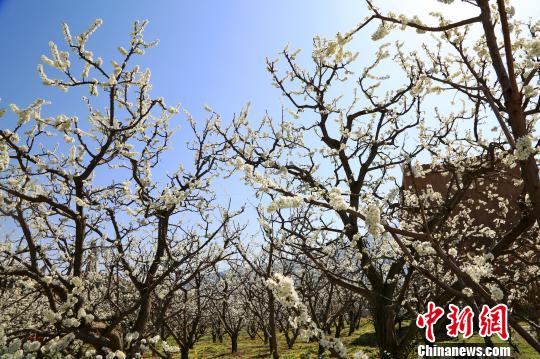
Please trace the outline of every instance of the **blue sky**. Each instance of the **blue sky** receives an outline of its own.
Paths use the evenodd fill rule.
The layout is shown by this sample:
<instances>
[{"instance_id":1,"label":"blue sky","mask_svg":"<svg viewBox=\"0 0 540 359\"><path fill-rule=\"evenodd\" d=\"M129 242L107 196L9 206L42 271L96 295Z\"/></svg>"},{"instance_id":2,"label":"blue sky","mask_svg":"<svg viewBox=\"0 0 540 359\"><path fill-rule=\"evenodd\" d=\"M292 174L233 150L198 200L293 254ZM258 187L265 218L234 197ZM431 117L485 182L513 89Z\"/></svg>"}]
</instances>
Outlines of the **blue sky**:
<instances>
[{"instance_id":1,"label":"blue sky","mask_svg":"<svg viewBox=\"0 0 540 359\"><path fill-rule=\"evenodd\" d=\"M222 115L225 121L237 113L246 102L251 101L254 117L261 117L265 110L278 115L282 101L279 93L270 83L270 78L265 69L265 57L275 57L285 44L310 50L314 34L333 36L337 31L349 29L361 19L365 10L359 1L281 1L264 2L243 0L223 1L93 1L89 2L59 1L0 0L0 42L4 51L0 61L0 95L2 108L11 102L25 107L37 97L53 101L47 109L51 114L66 113L83 117L85 112L79 93L63 93L59 90L43 86L35 70L41 54L49 54L48 42L52 40L60 45L64 42L60 24L67 21L74 35L81 32L98 17L103 19L103 25L92 37L87 47L103 59L118 58L117 47L126 44L133 20L149 19L150 23L145 32L147 40L160 39L159 46L148 51L146 55L135 60L143 66L152 69L153 95L164 97L168 104L180 104L200 120L208 114L202 109L206 103ZM234 197L236 190L234 186L228 188ZM175 146L182 147L183 141Z\"/></svg>"},{"instance_id":2,"label":"blue sky","mask_svg":"<svg viewBox=\"0 0 540 359\"><path fill-rule=\"evenodd\" d=\"M146 32L146 39L159 39L161 44L141 59L141 64L152 68L154 91L170 102L179 102L195 114L199 113L206 102L226 117L237 111L245 102L252 101L255 108L272 108L279 103L279 94L270 84L269 77L265 71L264 60L266 56L274 56L287 42L309 50L312 37L318 33L330 36L340 29L350 29L362 16L363 8L354 1L331 2L327 1L274 1L266 3L255 1L107 1L93 1L89 2L6 0L0 6L0 39L4 54L0 59L0 93L4 103L15 102L22 105L32 101L35 97L62 98L59 92L42 86L35 70L40 55L48 52L48 41L62 42L61 22L69 23L73 33L82 32L95 18L102 18L105 22L88 45L97 54L106 59L112 55L117 56L115 48L127 40L132 22L137 19L150 19L150 24ZM69 113L70 104L64 102L58 109Z\"/></svg>"}]
</instances>

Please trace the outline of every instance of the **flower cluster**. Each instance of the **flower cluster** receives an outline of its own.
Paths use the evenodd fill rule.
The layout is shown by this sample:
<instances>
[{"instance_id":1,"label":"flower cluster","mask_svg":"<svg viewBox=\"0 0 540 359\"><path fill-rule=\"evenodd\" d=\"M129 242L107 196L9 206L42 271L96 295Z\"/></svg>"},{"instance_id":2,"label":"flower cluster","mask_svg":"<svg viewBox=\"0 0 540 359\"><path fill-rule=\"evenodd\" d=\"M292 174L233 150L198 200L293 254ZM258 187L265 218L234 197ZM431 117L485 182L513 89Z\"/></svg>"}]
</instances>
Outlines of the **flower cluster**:
<instances>
[{"instance_id":1,"label":"flower cluster","mask_svg":"<svg viewBox=\"0 0 540 359\"><path fill-rule=\"evenodd\" d=\"M335 187L330 190L328 194L329 202L330 206L336 210L337 211L343 211L348 209L349 208L349 204L343 199L341 191L338 187Z\"/></svg>"},{"instance_id":2,"label":"flower cluster","mask_svg":"<svg viewBox=\"0 0 540 359\"><path fill-rule=\"evenodd\" d=\"M268 205L267 210L269 212L274 212L280 209L291 208L298 208L302 204L304 200L302 196L281 196L273 201Z\"/></svg>"},{"instance_id":3,"label":"flower cluster","mask_svg":"<svg viewBox=\"0 0 540 359\"><path fill-rule=\"evenodd\" d=\"M389 34L392 28L392 25L384 21L381 21L381 22L376 30L372 35L371 38L374 42L380 40Z\"/></svg>"},{"instance_id":4,"label":"flower cluster","mask_svg":"<svg viewBox=\"0 0 540 359\"><path fill-rule=\"evenodd\" d=\"M164 351L169 354L172 354L180 352L180 348L177 346L171 345L166 342L167 341L162 341L162 345L163 351Z\"/></svg>"},{"instance_id":5,"label":"flower cluster","mask_svg":"<svg viewBox=\"0 0 540 359\"><path fill-rule=\"evenodd\" d=\"M353 358L354 359L369 359L368 355L364 352L361 350L359 351L354 353Z\"/></svg>"},{"instance_id":6,"label":"flower cluster","mask_svg":"<svg viewBox=\"0 0 540 359\"><path fill-rule=\"evenodd\" d=\"M300 328L300 337L307 341L312 338L317 338L321 346L331 351L336 356L340 358L345 358L347 354L347 350L339 338L327 338L325 332L319 329L309 315L307 307L301 301L295 289L293 280L279 273L275 273L272 277L267 279L265 283L275 296L278 301L286 307L292 309L296 316L292 320L292 325L296 328Z\"/></svg>"},{"instance_id":7,"label":"flower cluster","mask_svg":"<svg viewBox=\"0 0 540 359\"><path fill-rule=\"evenodd\" d=\"M20 338L15 338L8 343L7 338L5 334L5 329L0 324L0 357L5 358L34 358L38 357L38 352L42 344L38 341L27 341L23 343Z\"/></svg>"},{"instance_id":8,"label":"flower cluster","mask_svg":"<svg viewBox=\"0 0 540 359\"><path fill-rule=\"evenodd\" d=\"M524 136L522 137L521 137L516 140L516 144L515 155L518 160L526 160L530 155L535 153L536 151L532 144L532 137L530 136Z\"/></svg>"},{"instance_id":9,"label":"flower cluster","mask_svg":"<svg viewBox=\"0 0 540 359\"><path fill-rule=\"evenodd\" d=\"M0 142L0 171L2 171L8 168L9 163L10 159L8 150L8 146L4 143Z\"/></svg>"},{"instance_id":10,"label":"flower cluster","mask_svg":"<svg viewBox=\"0 0 540 359\"><path fill-rule=\"evenodd\" d=\"M464 271L474 280L478 282L483 278L488 278L493 275L493 267L490 262L493 258L492 253L487 255L479 255L474 257L471 262L467 263L464 267Z\"/></svg>"},{"instance_id":11,"label":"flower cluster","mask_svg":"<svg viewBox=\"0 0 540 359\"><path fill-rule=\"evenodd\" d=\"M318 36L314 38L314 48L312 55L315 60L326 64L328 59L332 59L334 63L338 63L343 62L348 63L352 61L356 58L357 54L347 50L345 50L345 45L353 38L351 33L342 34L337 32L335 39L329 40L324 39ZM292 56L293 60L295 55Z\"/></svg>"},{"instance_id":12,"label":"flower cluster","mask_svg":"<svg viewBox=\"0 0 540 359\"><path fill-rule=\"evenodd\" d=\"M381 212L378 206L374 205L375 204L370 204L367 208L365 215L365 220L368 231L372 236L378 236L385 229L381 224Z\"/></svg>"}]
</instances>

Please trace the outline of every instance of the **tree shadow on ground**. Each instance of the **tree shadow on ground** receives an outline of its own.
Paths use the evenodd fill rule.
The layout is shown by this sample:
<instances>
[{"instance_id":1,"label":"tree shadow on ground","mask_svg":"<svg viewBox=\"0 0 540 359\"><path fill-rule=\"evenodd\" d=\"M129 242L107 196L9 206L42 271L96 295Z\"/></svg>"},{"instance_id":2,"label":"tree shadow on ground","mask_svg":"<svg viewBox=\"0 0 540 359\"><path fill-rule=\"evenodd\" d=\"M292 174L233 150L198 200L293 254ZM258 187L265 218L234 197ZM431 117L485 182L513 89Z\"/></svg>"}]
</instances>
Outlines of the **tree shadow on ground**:
<instances>
[{"instance_id":1,"label":"tree shadow on ground","mask_svg":"<svg viewBox=\"0 0 540 359\"><path fill-rule=\"evenodd\" d=\"M377 340L376 335L374 331L366 331L368 332L364 332L351 342L352 345L357 346L377 347ZM401 337L405 335L408 329L408 326L404 326L398 331L397 336Z\"/></svg>"},{"instance_id":2,"label":"tree shadow on ground","mask_svg":"<svg viewBox=\"0 0 540 359\"><path fill-rule=\"evenodd\" d=\"M351 344L355 346L370 346L375 347L377 342L375 333L373 332L365 332L352 341Z\"/></svg>"}]
</instances>

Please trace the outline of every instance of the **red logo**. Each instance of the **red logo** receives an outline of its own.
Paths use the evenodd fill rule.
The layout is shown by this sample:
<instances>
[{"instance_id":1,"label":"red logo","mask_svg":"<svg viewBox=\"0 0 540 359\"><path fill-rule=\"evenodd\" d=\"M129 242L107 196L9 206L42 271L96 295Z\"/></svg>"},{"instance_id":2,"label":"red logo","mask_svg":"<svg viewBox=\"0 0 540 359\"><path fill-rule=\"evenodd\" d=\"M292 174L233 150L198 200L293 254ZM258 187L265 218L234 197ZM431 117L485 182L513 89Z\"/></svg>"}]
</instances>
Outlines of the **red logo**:
<instances>
[{"instance_id":1,"label":"red logo","mask_svg":"<svg viewBox=\"0 0 540 359\"><path fill-rule=\"evenodd\" d=\"M473 332L473 321L474 313L471 307L467 306L461 311L456 305L450 304L449 306L450 312L447 316L451 323L446 326L447 330L447 335L451 337L457 337L459 333L462 333L464 338L468 338L472 336Z\"/></svg>"},{"instance_id":2,"label":"red logo","mask_svg":"<svg viewBox=\"0 0 540 359\"><path fill-rule=\"evenodd\" d=\"M500 339L507 340L509 336L507 325L507 306L503 304L499 304L492 308L491 308L486 305L483 305L482 310L479 316L479 335L482 337L490 336L494 334L498 335Z\"/></svg>"},{"instance_id":3,"label":"red logo","mask_svg":"<svg viewBox=\"0 0 540 359\"><path fill-rule=\"evenodd\" d=\"M484 304L478 320L479 328L479 335L482 337L491 336L496 334L503 340L509 339L508 324L508 309L506 305L502 304L498 304L492 308ZM450 304L449 307L450 312L446 315L450 322L446 327L448 337L456 337L461 333L465 339L472 336L473 332L473 324L474 312L470 306L466 306L461 310L456 305ZM436 306L433 302L428 302L428 311L424 314L420 314L416 320L416 325L420 328L425 330L425 337L431 343L435 342L434 327L438 320L445 314L444 308Z\"/></svg>"},{"instance_id":4,"label":"red logo","mask_svg":"<svg viewBox=\"0 0 540 359\"><path fill-rule=\"evenodd\" d=\"M417 318L416 323L419 328L426 328L426 339L431 342L435 342L435 339L433 327L436 323L444 314L444 309L436 306L433 302L428 302L428 311L426 314L420 315Z\"/></svg>"}]
</instances>

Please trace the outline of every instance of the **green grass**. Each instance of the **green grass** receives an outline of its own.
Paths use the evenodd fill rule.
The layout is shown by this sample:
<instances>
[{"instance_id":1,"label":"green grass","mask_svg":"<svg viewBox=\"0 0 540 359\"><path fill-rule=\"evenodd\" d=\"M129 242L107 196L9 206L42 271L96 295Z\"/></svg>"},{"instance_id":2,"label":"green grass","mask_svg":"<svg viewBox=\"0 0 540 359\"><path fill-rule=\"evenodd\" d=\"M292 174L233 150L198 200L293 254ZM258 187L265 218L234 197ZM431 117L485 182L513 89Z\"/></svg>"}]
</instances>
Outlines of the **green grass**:
<instances>
[{"instance_id":1,"label":"green grass","mask_svg":"<svg viewBox=\"0 0 540 359\"><path fill-rule=\"evenodd\" d=\"M269 352L268 347L261 338L250 339L246 333L241 333L238 344L238 352L234 354L230 353L230 339L225 335L223 339L223 343L213 343L210 335L205 335L201 339L190 352L190 358L196 359L229 358L269 358ZM376 345L373 327L369 319L363 319L359 327L351 336L347 336L348 332L348 328L342 330L342 341L348 349L350 357L356 352L361 349L368 354L370 358L378 358L378 349ZM280 358L284 359L317 358L318 343L307 343L297 340L292 349L288 349L283 335L279 334L278 337ZM514 333L513 341L519 349L521 353L516 353L512 350L514 358L525 359L531 359L540 358L539 354L518 336ZM466 340L460 339L452 341L446 341L446 343L483 343L483 338L475 336ZM492 340L496 344L503 343L496 337ZM410 358L416 358L416 352L412 352Z\"/></svg>"},{"instance_id":2,"label":"green grass","mask_svg":"<svg viewBox=\"0 0 540 359\"><path fill-rule=\"evenodd\" d=\"M268 344L267 346L259 336L252 340L246 333L241 333L238 344L238 352L234 354L230 354L230 341L228 337L224 336L223 343L213 343L210 335L205 336L196 344L194 349L190 351L190 358L204 359L219 358L269 358ZM307 358L316 358L317 354L318 344L313 342L307 343L300 340L296 341L292 349L287 349L287 345L284 336L278 333L278 342L280 357L284 359ZM359 337L372 332L372 325L367 321L363 321L357 331L351 336L346 336L348 333L348 327L342 331L342 340L348 349L351 355L359 349L363 349L367 353L376 353L377 349L372 345L355 345L351 343Z\"/></svg>"}]
</instances>

